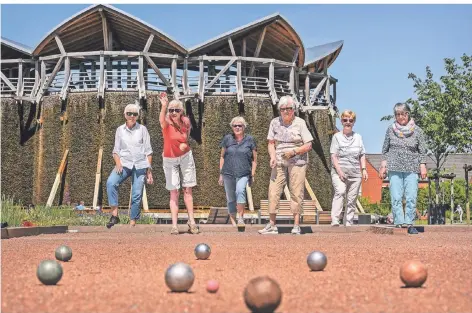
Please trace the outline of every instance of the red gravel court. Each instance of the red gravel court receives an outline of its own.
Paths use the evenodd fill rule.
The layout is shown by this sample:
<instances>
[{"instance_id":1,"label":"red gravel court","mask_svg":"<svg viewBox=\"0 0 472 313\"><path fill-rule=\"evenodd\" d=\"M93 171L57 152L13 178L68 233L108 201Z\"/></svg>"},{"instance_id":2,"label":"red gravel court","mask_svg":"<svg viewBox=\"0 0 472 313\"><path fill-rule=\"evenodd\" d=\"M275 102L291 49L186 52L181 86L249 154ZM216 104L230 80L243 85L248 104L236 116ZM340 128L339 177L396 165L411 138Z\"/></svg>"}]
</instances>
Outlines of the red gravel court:
<instances>
[{"instance_id":1,"label":"red gravel court","mask_svg":"<svg viewBox=\"0 0 472 313\"><path fill-rule=\"evenodd\" d=\"M278 281L283 292L282 302L276 312L472 312L472 227L426 227L425 232L418 235L395 235L375 234L362 227L334 231L328 226L313 226L314 233L297 236L286 234L261 236L256 233L260 225L248 226L245 234L224 226L202 226L203 233L198 235L183 234L176 236L169 235L170 225L139 225L134 228L121 224L108 232L105 227L79 227L79 232L1 240L2 262L2 312L244 312L248 312L242 294L247 282L256 276L267 275ZM72 261L63 264L64 274L58 286L43 286L36 277L36 267L42 259L54 258L55 247L65 243L73 249ZM190 263L196 276L194 284L189 293L171 293L164 283L164 272L169 265L179 261ZM399 272L400 264L411 259L421 260L428 268L428 278L422 288L402 288ZM314 250L321 250L327 255L328 264L323 272L310 272L306 262L307 254ZM209 244L213 251L208 261L196 260L193 252L195 245L202 242ZM210 294L205 290L206 282L213 278L221 283L218 293Z\"/></svg>"}]
</instances>

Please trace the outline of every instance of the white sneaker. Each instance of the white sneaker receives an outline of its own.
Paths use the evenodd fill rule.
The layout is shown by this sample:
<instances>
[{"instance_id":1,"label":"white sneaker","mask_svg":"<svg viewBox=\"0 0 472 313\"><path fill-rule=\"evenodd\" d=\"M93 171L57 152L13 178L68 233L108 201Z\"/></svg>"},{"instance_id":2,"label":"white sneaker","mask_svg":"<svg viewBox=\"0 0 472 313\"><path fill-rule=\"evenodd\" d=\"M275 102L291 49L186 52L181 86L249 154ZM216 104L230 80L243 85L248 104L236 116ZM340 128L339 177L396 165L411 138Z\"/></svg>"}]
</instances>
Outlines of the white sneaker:
<instances>
[{"instance_id":1,"label":"white sneaker","mask_svg":"<svg viewBox=\"0 0 472 313\"><path fill-rule=\"evenodd\" d=\"M278 234L278 230L276 225L272 226L271 223L268 223L264 228L258 231L260 235L261 234Z\"/></svg>"},{"instance_id":2,"label":"white sneaker","mask_svg":"<svg viewBox=\"0 0 472 313\"><path fill-rule=\"evenodd\" d=\"M299 225L294 225L293 229L291 230L291 234L300 235L301 233L301 229Z\"/></svg>"},{"instance_id":3,"label":"white sneaker","mask_svg":"<svg viewBox=\"0 0 472 313\"><path fill-rule=\"evenodd\" d=\"M333 221L331 224L331 226L335 227L339 227L340 225L338 221Z\"/></svg>"}]
</instances>

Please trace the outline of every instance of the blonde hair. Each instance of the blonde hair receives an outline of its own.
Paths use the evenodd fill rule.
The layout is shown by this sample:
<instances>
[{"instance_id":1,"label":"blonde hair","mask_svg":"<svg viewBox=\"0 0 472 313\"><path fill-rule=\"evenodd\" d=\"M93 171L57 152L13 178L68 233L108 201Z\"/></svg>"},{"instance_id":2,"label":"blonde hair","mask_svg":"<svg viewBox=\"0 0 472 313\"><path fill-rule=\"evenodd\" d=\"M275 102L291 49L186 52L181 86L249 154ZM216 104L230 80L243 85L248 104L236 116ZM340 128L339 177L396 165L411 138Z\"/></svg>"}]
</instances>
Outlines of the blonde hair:
<instances>
[{"instance_id":1,"label":"blonde hair","mask_svg":"<svg viewBox=\"0 0 472 313\"><path fill-rule=\"evenodd\" d=\"M179 100L175 99L171 101L170 100L170 104L169 102L168 108L177 108L182 110L183 112L183 103Z\"/></svg>"},{"instance_id":2,"label":"blonde hair","mask_svg":"<svg viewBox=\"0 0 472 313\"><path fill-rule=\"evenodd\" d=\"M291 96L283 96L279 99L278 106L279 111L281 107L284 106L288 105L292 105L295 110L296 108L296 104L294 100Z\"/></svg>"},{"instance_id":3,"label":"blonde hair","mask_svg":"<svg viewBox=\"0 0 472 313\"><path fill-rule=\"evenodd\" d=\"M351 110L344 110L341 115L341 120L344 117L351 117L354 121L355 123L356 119L356 113Z\"/></svg>"},{"instance_id":4,"label":"blonde hair","mask_svg":"<svg viewBox=\"0 0 472 313\"><path fill-rule=\"evenodd\" d=\"M127 112L135 112L139 114L140 112L140 106L136 104L129 104L125 107L124 111L125 115Z\"/></svg>"},{"instance_id":5,"label":"blonde hair","mask_svg":"<svg viewBox=\"0 0 472 313\"><path fill-rule=\"evenodd\" d=\"M238 116L234 117L231 121L230 124L231 128L235 122L239 122L243 124L244 128L246 128L248 124L247 123L244 118L240 116Z\"/></svg>"}]
</instances>

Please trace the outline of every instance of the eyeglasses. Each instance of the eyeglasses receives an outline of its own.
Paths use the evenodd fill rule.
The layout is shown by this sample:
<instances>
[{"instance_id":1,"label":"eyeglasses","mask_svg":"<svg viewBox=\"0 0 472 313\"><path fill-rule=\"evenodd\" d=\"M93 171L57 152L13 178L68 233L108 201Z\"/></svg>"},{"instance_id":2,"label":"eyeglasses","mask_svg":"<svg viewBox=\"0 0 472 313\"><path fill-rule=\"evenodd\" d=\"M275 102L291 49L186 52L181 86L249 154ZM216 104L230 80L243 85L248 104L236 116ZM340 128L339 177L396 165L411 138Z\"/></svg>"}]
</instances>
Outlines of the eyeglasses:
<instances>
[{"instance_id":1,"label":"eyeglasses","mask_svg":"<svg viewBox=\"0 0 472 313\"><path fill-rule=\"evenodd\" d=\"M131 112L127 112L126 115L132 117L130 116L134 116L136 117L140 114L139 113Z\"/></svg>"},{"instance_id":2,"label":"eyeglasses","mask_svg":"<svg viewBox=\"0 0 472 313\"><path fill-rule=\"evenodd\" d=\"M409 112L402 112L398 113L395 113L395 116L408 116L409 114Z\"/></svg>"},{"instance_id":3,"label":"eyeglasses","mask_svg":"<svg viewBox=\"0 0 472 313\"><path fill-rule=\"evenodd\" d=\"M173 112L177 113L181 112L181 109L168 109L169 113L175 113Z\"/></svg>"},{"instance_id":4,"label":"eyeglasses","mask_svg":"<svg viewBox=\"0 0 472 313\"><path fill-rule=\"evenodd\" d=\"M352 123L354 122L354 119L348 119L346 118L341 120L345 123L347 122Z\"/></svg>"},{"instance_id":5,"label":"eyeglasses","mask_svg":"<svg viewBox=\"0 0 472 313\"><path fill-rule=\"evenodd\" d=\"M281 113L282 112L286 111L290 111L293 110L293 107L289 107L285 108L280 108Z\"/></svg>"},{"instance_id":6,"label":"eyeglasses","mask_svg":"<svg viewBox=\"0 0 472 313\"><path fill-rule=\"evenodd\" d=\"M233 128L243 128L243 125L242 125L236 124L238 125L232 125Z\"/></svg>"}]
</instances>

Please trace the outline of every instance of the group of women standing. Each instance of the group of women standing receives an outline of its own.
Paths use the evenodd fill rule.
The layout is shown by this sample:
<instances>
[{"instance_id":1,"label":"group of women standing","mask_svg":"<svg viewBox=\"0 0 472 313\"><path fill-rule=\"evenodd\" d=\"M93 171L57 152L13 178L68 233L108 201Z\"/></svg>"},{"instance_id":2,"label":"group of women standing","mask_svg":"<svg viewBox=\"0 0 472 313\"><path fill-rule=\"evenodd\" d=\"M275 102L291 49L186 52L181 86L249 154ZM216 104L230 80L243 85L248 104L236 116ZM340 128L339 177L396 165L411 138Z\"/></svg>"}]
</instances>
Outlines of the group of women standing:
<instances>
[{"instance_id":1,"label":"group of women standing","mask_svg":"<svg viewBox=\"0 0 472 313\"><path fill-rule=\"evenodd\" d=\"M303 208L305 179L308 162L308 155L313 139L304 120L295 116L296 104L291 96L280 98L278 106L281 115L271 121L267 138L270 158L271 175L268 194L270 222L258 233L263 234L277 234L276 218L281 194L287 184L290 194L290 207L294 217L293 234L301 234L299 223ZM387 130L383 150L384 159L379 174L383 178L388 168L394 224L398 227L411 227L415 211L418 173L424 178L426 174L425 159L426 150L423 132L410 117L410 108L405 104L397 104L394 109L396 120ZM183 189L184 201L188 214L188 232L198 234L200 230L194 219L192 188L197 185L195 163L188 140L191 127L190 119L185 116L182 101L176 100L168 101L166 93L161 93L160 100L162 105L159 118L164 140L163 165L167 189L170 193L170 207L172 218L171 234L180 234L177 227L179 190ZM152 184L152 149L147 128L137 122L140 109L138 105L130 104L125 107L124 114L126 122L117 128L113 153L115 167L107 181L108 202L112 209L112 215L107 225L108 229L120 222L118 215L118 187L127 177L132 177L132 192L130 216L130 223L133 227L139 218L144 183ZM331 175L334 191L331 213L333 226L340 226L345 197L347 202L343 225L352 226L357 198L362 179L367 180L365 150L361 136L352 130L356 120L355 112L347 110L341 114L342 130L333 136L330 150L332 163ZM228 209L232 226L244 227L244 210L246 203L246 186L254 184L257 165L257 146L253 137L245 133L247 122L239 115L231 120L232 133L224 136L220 144L219 184L225 187ZM406 214L403 214L401 203L404 192L406 197ZM409 233L417 231L412 228Z\"/></svg>"}]
</instances>

